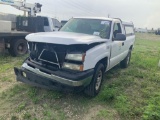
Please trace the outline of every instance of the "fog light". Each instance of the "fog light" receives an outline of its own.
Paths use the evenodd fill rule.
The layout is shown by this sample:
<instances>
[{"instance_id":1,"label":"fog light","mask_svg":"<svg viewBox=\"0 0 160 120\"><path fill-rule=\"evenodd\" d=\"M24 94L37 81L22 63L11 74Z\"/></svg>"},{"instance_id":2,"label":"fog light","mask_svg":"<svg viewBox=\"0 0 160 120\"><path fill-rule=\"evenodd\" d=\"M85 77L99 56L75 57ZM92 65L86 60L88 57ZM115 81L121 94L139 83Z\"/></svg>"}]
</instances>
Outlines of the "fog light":
<instances>
[{"instance_id":1,"label":"fog light","mask_svg":"<svg viewBox=\"0 0 160 120\"><path fill-rule=\"evenodd\" d=\"M27 77L26 73L24 72L22 72L23 77Z\"/></svg>"}]
</instances>

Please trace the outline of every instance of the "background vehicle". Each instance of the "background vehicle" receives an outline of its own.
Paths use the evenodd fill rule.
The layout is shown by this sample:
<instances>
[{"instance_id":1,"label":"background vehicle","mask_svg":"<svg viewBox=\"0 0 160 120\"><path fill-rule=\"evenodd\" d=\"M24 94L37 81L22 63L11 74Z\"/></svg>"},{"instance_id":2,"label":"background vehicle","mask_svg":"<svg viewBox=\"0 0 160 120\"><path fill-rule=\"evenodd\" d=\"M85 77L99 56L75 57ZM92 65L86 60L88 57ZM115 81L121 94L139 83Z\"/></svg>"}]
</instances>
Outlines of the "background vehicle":
<instances>
[{"instance_id":1,"label":"background vehicle","mask_svg":"<svg viewBox=\"0 0 160 120\"><path fill-rule=\"evenodd\" d=\"M69 21L65 20L61 20L62 27L63 26Z\"/></svg>"},{"instance_id":2,"label":"background vehicle","mask_svg":"<svg viewBox=\"0 0 160 120\"><path fill-rule=\"evenodd\" d=\"M160 35L160 28L156 30L155 33L156 35Z\"/></svg>"},{"instance_id":3,"label":"background vehicle","mask_svg":"<svg viewBox=\"0 0 160 120\"><path fill-rule=\"evenodd\" d=\"M0 26L1 24L0 31L0 53L2 53L7 49L12 56L16 56L25 54L26 53L28 49L27 44L27 42L24 37L30 33L37 32L49 32L58 30L61 26L61 23L56 19L50 17L36 16L36 12L37 13L41 12L41 9L42 5L38 3L33 4L27 3L25 2L27 1L21 2L10 0L0 0L0 4L2 4L9 5L21 10L25 11L25 16L27 11L28 13L28 17L24 16L18 16L18 17L14 15L1 15L0 18Z\"/></svg>"}]
</instances>

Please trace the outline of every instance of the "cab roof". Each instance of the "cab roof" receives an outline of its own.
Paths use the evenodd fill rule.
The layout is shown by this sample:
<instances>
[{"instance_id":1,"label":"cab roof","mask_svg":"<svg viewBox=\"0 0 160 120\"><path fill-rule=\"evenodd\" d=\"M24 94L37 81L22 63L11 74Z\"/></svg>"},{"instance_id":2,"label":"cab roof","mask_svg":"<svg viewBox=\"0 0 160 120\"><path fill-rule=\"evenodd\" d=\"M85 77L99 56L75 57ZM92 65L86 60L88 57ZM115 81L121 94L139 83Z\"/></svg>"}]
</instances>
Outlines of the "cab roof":
<instances>
[{"instance_id":1,"label":"cab roof","mask_svg":"<svg viewBox=\"0 0 160 120\"><path fill-rule=\"evenodd\" d=\"M98 19L103 20L116 21L118 20L122 22L122 24L127 25L132 25L133 27L133 22L125 22L118 18L114 18L100 17L72 17L74 18L87 19L96 19L100 20Z\"/></svg>"},{"instance_id":2,"label":"cab roof","mask_svg":"<svg viewBox=\"0 0 160 120\"><path fill-rule=\"evenodd\" d=\"M112 21L113 19L112 18L102 17L72 17L75 18L88 19L98 19L103 20L101 19L105 20L109 20Z\"/></svg>"}]
</instances>

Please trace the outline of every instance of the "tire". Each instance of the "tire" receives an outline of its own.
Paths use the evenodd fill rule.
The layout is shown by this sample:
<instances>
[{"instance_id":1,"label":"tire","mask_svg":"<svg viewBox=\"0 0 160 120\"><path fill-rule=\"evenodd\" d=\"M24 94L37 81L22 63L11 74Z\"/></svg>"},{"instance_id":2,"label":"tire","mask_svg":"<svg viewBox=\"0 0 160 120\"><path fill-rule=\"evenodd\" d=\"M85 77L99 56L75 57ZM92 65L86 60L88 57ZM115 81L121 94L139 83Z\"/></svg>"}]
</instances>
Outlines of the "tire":
<instances>
[{"instance_id":1,"label":"tire","mask_svg":"<svg viewBox=\"0 0 160 120\"><path fill-rule=\"evenodd\" d=\"M120 63L121 68L127 68L130 62L131 56L131 51L130 49L127 55L124 60L123 59Z\"/></svg>"},{"instance_id":2,"label":"tire","mask_svg":"<svg viewBox=\"0 0 160 120\"><path fill-rule=\"evenodd\" d=\"M23 39L20 39L16 40L12 40L10 43L9 53L14 57L19 56L26 54L28 50L27 41Z\"/></svg>"},{"instance_id":3,"label":"tire","mask_svg":"<svg viewBox=\"0 0 160 120\"><path fill-rule=\"evenodd\" d=\"M90 84L85 88L84 93L89 96L92 97L96 96L99 92L101 88L102 83L104 74L104 65L102 64L97 64L95 68L94 74L92 80Z\"/></svg>"}]
</instances>

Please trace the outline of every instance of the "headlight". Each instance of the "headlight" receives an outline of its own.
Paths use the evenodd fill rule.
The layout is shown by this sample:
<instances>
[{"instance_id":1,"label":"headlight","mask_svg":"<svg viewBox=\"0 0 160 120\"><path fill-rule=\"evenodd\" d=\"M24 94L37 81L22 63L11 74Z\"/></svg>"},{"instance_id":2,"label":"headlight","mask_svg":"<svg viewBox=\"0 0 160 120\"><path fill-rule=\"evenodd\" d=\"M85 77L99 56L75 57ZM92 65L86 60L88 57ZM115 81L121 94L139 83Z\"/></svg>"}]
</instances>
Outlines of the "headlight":
<instances>
[{"instance_id":1,"label":"headlight","mask_svg":"<svg viewBox=\"0 0 160 120\"><path fill-rule=\"evenodd\" d=\"M63 66L63 68L74 70L81 71L83 71L83 65L79 65L70 63L64 63Z\"/></svg>"},{"instance_id":2,"label":"headlight","mask_svg":"<svg viewBox=\"0 0 160 120\"><path fill-rule=\"evenodd\" d=\"M84 61L85 57L85 56L84 52L83 54L70 53L68 54L67 54L65 59L69 60L80 61Z\"/></svg>"}]
</instances>

